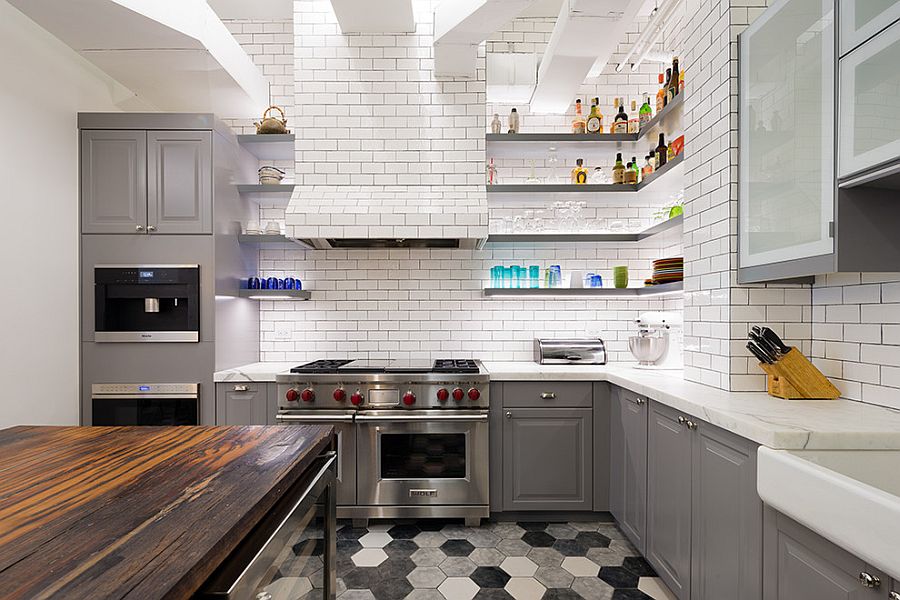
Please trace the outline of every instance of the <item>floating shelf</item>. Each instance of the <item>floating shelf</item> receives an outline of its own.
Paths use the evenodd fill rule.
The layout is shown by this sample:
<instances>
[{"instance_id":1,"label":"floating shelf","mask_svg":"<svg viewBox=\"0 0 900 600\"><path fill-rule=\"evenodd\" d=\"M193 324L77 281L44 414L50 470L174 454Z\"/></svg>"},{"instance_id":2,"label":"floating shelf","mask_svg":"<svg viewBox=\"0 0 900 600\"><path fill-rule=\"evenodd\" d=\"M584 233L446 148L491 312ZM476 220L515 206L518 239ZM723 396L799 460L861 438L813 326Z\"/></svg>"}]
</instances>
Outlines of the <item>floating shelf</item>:
<instances>
[{"instance_id":1,"label":"floating shelf","mask_svg":"<svg viewBox=\"0 0 900 600\"><path fill-rule=\"evenodd\" d=\"M660 285L631 288L486 288L482 291L485 297L560 297L625 298L678 294L683 291L683 282L674 282Z\"/></svg>"},{"instance_id":2,"label":"floating shelf","mask_svg":"<svg viewBox=\"0 0 900 600\"><path fill-rule=\"evenodd\" d=\"M680 229L683 225L683 215L678 215L642 231L634 233L574 233L570 234L560 233L536 234L490 234L486 243L490 244L543 243L574 243L597 242L638 242L676 229Z\"/></svg>"},{"instance_id":3,"label":"floating shelf","mask_svg":"<svg viewBox=\"0 0 900 600\"><path fill-rule=\"evenodd\" d=\"M239 145L255 156L258 160L292 160L294 157L294 148L295 134L270 134L266 135L252 134L236 135Z\"/></svg>"},{"instance_id":4,"label":"floating shelf","mask_svg":"<svg viewBox=\"0 0 900 600\"><path fill-rule=\"evenodd\" d=\"M275 247L300 247L306 249L312 249L312 247L302 241L290 238L280 234L241 234L237 237L240 244L251 245Z\"/></svg>"},{"instance_id":5,"label":"floating shelf","mask_svg":"<svg viewBox=\"0 0 900 600\"><path fill-rule=\"evenodd\" d=\"M249 199L257 203L267 202L282 206L286 206L292 194L295 184L277 184L273 185L253 184L240 184L236 186L240 195Z\"/></svg>"},{"instance_id":6,"label":"floating shelf","mask_svg":"<svg viewBox=\"0 0 900 600\"><path fill-rule=\"evenodd\" d=\"M309 300L311 296L311 292L307 290L284 290L262 289L248 289L243 288L239 290L239 297L257 300Z\"/></svg>"}]
</instances>

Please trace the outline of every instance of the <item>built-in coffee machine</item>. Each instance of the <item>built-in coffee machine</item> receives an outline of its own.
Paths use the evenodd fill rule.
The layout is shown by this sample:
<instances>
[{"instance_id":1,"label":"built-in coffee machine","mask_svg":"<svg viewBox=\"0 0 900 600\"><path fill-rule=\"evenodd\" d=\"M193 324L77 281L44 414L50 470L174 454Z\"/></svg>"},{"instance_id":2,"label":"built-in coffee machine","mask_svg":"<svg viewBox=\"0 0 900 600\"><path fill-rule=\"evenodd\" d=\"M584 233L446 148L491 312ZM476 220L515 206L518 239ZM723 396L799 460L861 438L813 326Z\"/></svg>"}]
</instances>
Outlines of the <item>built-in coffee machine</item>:
<instances>
[{"instance_id":1,"label":"built-in coffee machine","mask_svg":"<svg viewBox=\"0 0 900 600\"><path fill-rule=\"evenodd\" d=\"M199 342L200 281L199 264L185 265L97 265L94 271L95 299L95 342Z\"/></svg>"}]
</instances>

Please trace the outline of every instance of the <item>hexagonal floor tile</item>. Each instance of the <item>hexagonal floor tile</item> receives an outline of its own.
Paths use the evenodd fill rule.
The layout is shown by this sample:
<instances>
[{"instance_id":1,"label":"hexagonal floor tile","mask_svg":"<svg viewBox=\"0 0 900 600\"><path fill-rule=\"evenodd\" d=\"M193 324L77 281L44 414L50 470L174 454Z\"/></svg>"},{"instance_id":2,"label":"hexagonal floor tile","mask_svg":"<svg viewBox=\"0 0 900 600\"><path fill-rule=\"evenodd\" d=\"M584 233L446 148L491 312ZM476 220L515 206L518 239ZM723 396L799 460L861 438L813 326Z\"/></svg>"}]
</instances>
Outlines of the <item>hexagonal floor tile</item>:
<instances>
[{"instance_id":1,"label":"hexagonal floor tile","mask_svg":"<svg viewBox=\"0 0 900 600\"><path fill-rule=\"evenodd\" d=\"M605 548L610 546L610 538L598 532L580 532L575 536L575 540L582 545L588 548L594 548L601 547Z\"/></svg>"},{"instance_id":2,"label":"hexagonal floor tile","mask_svg":"<svg viewBox=\"0 0 900 600\"><path fill-rule=\"evenodd\" d=\"M535 578L541 583L548 588L566 588L570 586L574 580L574 576L560 567L540 567L535 574Z\"/></svg>"},{"instance_id":3,"label":"hexagonal floor tile","mask_svg":"<svg viewBox=\"0 0 900 600\"><path fill-rule=\"evenodd\" d=\"M489 530L497 536L501 538L509 538L520 539L525 532L526 531L515 522L496 522L489 525Z\"/></svg>"},{"instance_id":4,"label":"hexagonal floor tile","mask_svg":"<svg viewBox=\"0 0 900 600\"><path fill-rule=\"evenodd\" d=\"M633 556L624 558L622 566L640 577L657 577L657 574L653 568L643 557L637 556Z\"/></svg>"},{"instance_id":5,"label":"hexagonal floor tile","mask_svg":"<svg viewBox=\"0 0 900 600\"><path fill-rule=\"evenodd\" d=\"M441 550L448 556L468 556L475 548L471 543L464 539L449 539L440 546Z\"/></svg>"},{"instance_id":6,"label":"hexagonal floor tile","mask_svg":"<svg viewBox=\"0 0 900 600\"><path fill-rule=\"evenodd\" d=\"M532 546L520 539L503 539L497 544L497 549L508 556L525 556L532 550Z\"/></svg>"},{"instance_id":7,"label":"hexagonal floor tile","mask_svg":"<svg viewBox=\"0 0 900 600\"><path fill-rule=\"evenodd\" d=\"M515 600L540 600L547 589L540 582L533 578L527 577L514 577L506 584L505 589Z\"/></svg>"},{"instance_id":8,"label":"hexagonal floor tile","mask_svg":"<svg viewBox=\"0 0 900 600\"><path fill-rule=\"evenodd\" d=\"M527 557L539 566L560 566L564 558L565 557L553 548L534 548L528 553Z\"/></svg>"},{"instance_id":9,"label":"hexagonal floor tile","mask_svg":"<svg viewBox=\"0 0 900 600\"><path fill-rule=\"evenodd\" d=\"M447 576L454 577L463 577L468 576L476 569L476 565L471 561L469 557L464 557L450 556L438 566Z\"/></svg>"},{"instance_id":10,"label":"hexagonal floor tile","mask_svg":"<svg viewBox=\"0 0 900 600\"><path fill-rule=\"evenodd\" d=\"M429 548L420 548L413 553L410 557L413 562L418 566L426 567L429 566L439 566L447 557L443 551L438 548Z\"/></svg>"},{"instance_id":11,"label":"hexagonal floor tile","mask_svg":"<svg viewBox=\"0 0 900 600\"><path fill-rule=\"evenodd\" d=\"M597 576L601 567L585 557L568 557L563 560L561 565L563 569L567 571L576 577L584 577Z\"/></svg>"},{"instance_id":12,"label":"hexagonal floor tile","mask_svg":"<svg viewBox=\"0 0 900 600\"><path fill-rule=\"evenodd\" d=\"M341 600L376 600L374 595L370 590L356 589L349 589L341 595Z\"/></svg>"},{"instance_id":13,"label":"hexagonal floor tile","mask_svg":"<svg viewBox=\"0 0 900 600\"><path fill-rule=\"evenodd\" d=\"M500 568L513 577L530 577L534 575L538 567L533 561L526 557L508 557L501 563Z\"/></svg>"},{"instance_id":14,"label":"hexagonal floor tile","mask_svg":"<svg viewBox=\"0 0 900 600\"><path fill-rule=\"evenodd\" d=\"M446 600L444 596L436 589L415 589L408 594L404 600Z\"/></svg>"},{"instance_id":15,"label":"hexagonal floor tile","mask_svg":"<svg viewBox=\"0 0 900 600\"><path fill-rule=\"evenodd\" d=\"M469 555L469 559L477 566L499 566L506 557L503 553L494 548L477 548Z\"/></svg>"},{"instance_id":16,"label":"hexagonal floor tile","mask_svg":"<svg viewBox=\"0 0 900 600\"><path fill-rule=\"evenodd\" d=\"M412 539L422 531L416 524L402 524L400 525L395 525L387 530L388 535L395 539Z\"/></svg>"},{"instance_id":17,"label":"hexagonal floor tile","mask_svg":"<svg viewBox=\"0 0 900 600\"><path fill-rule=\"evenodd\" d=\"M498 536L487 530L478 529L469 533L466 539L475 547L489 548L496 547L500 540Z\"/></svg>"},{"instance_id":18,"label":"hexagonal floor tile","mask_svg":"<svg viewBox=\"0 0 900 600\"><path fill-rule=\"evenodd\" d=\"M505 589L493 588L484 588L479 591L474 600L515 600Z\"/></svg>"},{"instance_id":19,"label":"hexagonal floor tile","mask_svg":"<svg viewBox=\"0 0 900 600\"><path fill-rule=\"evenodd\" d=\"M622 567L607 567L605 566L600 569L599 578L615 588L636 588L639 581L639 576Z\"/></svg>"},{"instance_id":20,"label":"hexagonal floor tile","mask_svg":"<svg viewBox=\"0 0 900 600\"><path fill-rule=\"evenodd\" d=\"M549 523L547 522L517 522L517 525L526 531L545 531Z\"/></svg>"},{"instance_id":21,"label":"hexagonal floor tile","mask_svg":"<svg viewBox=\"0 0 900 600\"><path fill-rule=\"evenodd\" d=\"M571 539L575 537L578 532L574 528L567 524L554 523L548 525L545 532L558 539Z\"/></svg>"},{"instance_id":22,"label":"hexagonal floor tile","mask_svg":"<svg viewBox=\"0 0 900 600\"><path fill-rule=\"evenodd\" d=\"M389 578L391 579L381 579L372 585L371 590L377 600L402 600L414 590L406 579Z\"/></svg>"},{"instance_id":23,"label":"hexagonal floor tile","mask_svg":"<svg viewBox=\"0 0 900 600\"><path fill-rule=\"evenodd\" d=\"M585 600L581 595L569 588L555 588L553 589L548 589L541 600Z\"/></svg>"},{"instance_id":24,"label":"hexagonal floor tile","mask_svg":"<svg viewBox=\"0 0 900 600\"><path fill-rule=\"evenodd\" d=\"M593 600L611 600L615 589L608 584L596 577L577 577L572 584L571 588L582 596L583 598Z\"/></svg>"},{"instance_id":25,"label":"hexagonal floor tile","mask_svg":"<svg viewBox=\"0 0 900 600\"><path fill-rule=\"evenodd\" d=\"M388 559L388 555L380 548L364 548L353 555L352 555L351 559L357 567L375 567L381 564Z\"/></svg>"},{"instance_id":26,"label":"hexagonal floor tile","mask_svg":"<svg viewBox=\"0 0 900 600\"><path fill-rule=\"evenodd\" d=\"M273 600L291 600L301 597L311 591L313 587L308 577L282 577L267 585L264 589L271 594Z\"/></svg>"},{"instance_id":27,"label":"hexagonal floor tile","mask_svg":"<svg viewBox=\"0 0 900 600\"><path fill-rule=\"evenodd\" d=\"M502 569L498 567L478 567L469 577L481 588L504 588L510 579L510 575Z\"/></svg>"},{"instance_id":28,"label":"hexagonal floor tile","mask_svg":"<svg viewBox=\"0 0 900 600\"><path fill-rule=\"evenodd\" d=\"M337 539L353 540L357 540L368 532L368 529L364 528L355 528L350 525L345 525L337 530L336 535Z\"/></svg>"},{"instance_id":29,"label":"hexagonal floor tile","mask_svg":"<svg viewBox=\"0 0 900 600\"><path fill-rule=\"evenodd\" d=\"M677 600L675 595L667 588L660 578L656 577L641 577L638 585L638 589L656 600Z\"/></svg>"},{"instance_id":30,"label":"hexagonal floor tile","mask_svg":"<svg viewBox=\"0 0 900 600\"><path fill-rule=\"evenodd\" d=\"M565 556L585 556L589 548L581 544L575 539L563 539L555 541L552 547Z\"/></svg>"},{"instance_id":31,"label":"hexagonal floor tile","mask_svg":"<svg viewBox=\"0 0 900 600\"><path fill-rule=\"evenodd\" d=\"M434 531L424 531L413 538L414 543L421 548L424 547L440 547L443 543L447 542L447 538L442 533Z\"/></svg>"},{"instance_id":32,"label":"hexagonal floor tile","mask_svg":"<svg viewBox=\"0 0 900 600\"><path fill-rule=\"evenodd\" d=\"M409 557L420 548L411 540L405 539L394 539L384 547L385 552L390 556L395 557Z\"/></svg>"},{"instance_id":33,"label":"hexagonal floor tile","mask_svg":"<svg viewBox=\"0 0 900 600\"><path fill-rule=\"evenodd\" d=\"M478 592L479 588L472 580L467 577L452 577L446 579L437 589L449 600L472 600Z\"/></svg>"},{"instance_id":34,"label":"hexagonal floor tile","mask_svg":"<svg viewBox=\"0 0 900 600\"><path fill-rule=\"evenodd\" d=\"M475 528L470 528L463 525L453 523L455 524L449 524L442 528L441 531L448 539L466 539L470 533L476 530Z\"/></svg>"},{"instance_id":35,"label":"hexagonal floor tile","mask_svg":"<svg viewBox=\"0 0 900 600\"><path fill-rule=\"evenodd\" d=\"M385 532L370 532L359 538L360 544L365 548L382 548L392 541L392 538Z\"/></svg>"},{"instance_id":36,"label":"hexagonal floor tile","mask_svg":"<svg viewBox=\"0 0 900 600\"><path fill-rule=\"evenodd\" d=\"M414 588L437 588L446 578L446 574L437 567L417 567L405 577Z\"/></svg>"},{"instance_id":37,"label":"hexagonal floor tile","mask_svg":"<svg viewBox=\"0 0 900 600\"><path fill-rule=\"evenodd\" d=\"M551 547L557 541L554 537L543 531L535 532L537 531L529 531L522 535L522 541L523 541L533 547Z\"/></svg>"}]
</instances>

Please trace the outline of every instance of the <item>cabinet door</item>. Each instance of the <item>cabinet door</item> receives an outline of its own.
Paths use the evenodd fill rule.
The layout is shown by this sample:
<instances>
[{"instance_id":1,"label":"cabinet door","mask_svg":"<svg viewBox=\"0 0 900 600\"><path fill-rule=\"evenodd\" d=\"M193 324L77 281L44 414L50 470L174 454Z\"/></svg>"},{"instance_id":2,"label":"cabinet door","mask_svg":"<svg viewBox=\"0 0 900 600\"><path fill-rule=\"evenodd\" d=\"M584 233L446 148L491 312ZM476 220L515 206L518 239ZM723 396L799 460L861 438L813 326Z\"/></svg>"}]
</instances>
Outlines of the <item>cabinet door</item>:
<instances>
[{"instance_id":1,"label":"cabinet door","mask_svg":"<svg viewBox=\"0 0 900 600\"><path fill-rule=\"evenodd\" d=\"M900 80L900 24L897 22L840 60L840 80L838 170L841 179L900 160L900 122L896 117L900 111L900 96L897 92Z\"/></svg>"},{"instance_id":2,"label":"cabinet door","mask_svg":"<svg viewBox=\"0 0 900 600\"><path fill-rule=\"evenodd\" d=\"M840 0L839 10L840 52L842 56L869 39L900 18L900 0Z\"/></svg>"},{"instance_id":3,"label":"cabinet door","mask_svg":"<svg viewBox=\"0 0 900 600\"><path fill-rule=\"evenodd\" d=\"M764 591L766 600L875 600L885 598L885 578L881 577L882 585L878 588L867 588L861 585L859 579L862 572L882 576L874 572L860 559L848 553L796 522L770 508L766 508L765 514L764 569Z\"/></svg>"},{"instance_id":4,"label":"cabinet door","mask_svg":"<svg viewBox=\"0 0 900 600\"><path fill-rule=\"evenodd\" d=\"M212 134L208 131L150 131L148 135L148 231L164 234L212 234Z\"/></svg>"},{"instance_id":5,"label":"cabinet door","mask_svg":"<svg viewBox=\"0 0 900 600\"><path fill-rule=\"evenodd\" d=\"M82 226L82 233L143 233L147 219L146 133L142 131L122 130L81 130L80 178Z\"/></svg>"},{"instance_id":6,"label":"cabinet door","mask_svg":"<svg viewBox=\"0 0 900 600\"><path fill-rule=\"evenodd\" d=\"M740 35L739 98L739 264L742 281L782 278L832 270L833 241L830 231L834 213L834 101L835 77L834 0L779 0L773 4ZM795 261L796 273L783 269L762 270L787 261ZM802 265L797 263L801 258L812 264Z\"/></svg>"},{"instance_id":7,"label":"cabinet door","mask_svg":"<svg viewBox=\"0 0 900 600\"><path fill-rule=\"evenodd\" d=\"M268 425L268 389L266 384L248 383L216 383L217 419L217 425Z\"/></svg>"},{"instance_id":8,"label":"cabinet door","mask_svg":"<svg viewBox=\"0 0 900 600\"><path fill-rule=\"evenodd\" d=\"M622 530L638 550L643 554L646 549L647 464L647 401L633 392L619 388L614 388L615 394L613 400L610 432L611 448L611 477L610 510Z\"/></svg>"},{"instance_id":9,"label":"cabinet door","mask_svg":"<svg viewBox=\"0 0 900 600\"><path fill-rule=\"evenodd\" d=\"M691 481L692 433L682 421L685 417L666 407L652 403L649 412L648 443L648 460L646 557L679 600L688 600L690 592L691 541Z\"/></svg>"},{"instance_id":10,"label":"cabinet door","mask_svg":"<svg viewBox=\"0 0 900 600\"><path fill-rule=\"evenodd\" d=\"M735 600L762 600L762 503L756 490L756 444L701 421L694 431L692 490L691 596L692 600L718 600L726 597Z\"/></svg>"},{"instance_id":11,"label":"cabinet door","mask_svg":"<svg viewBox=\"0 0 900 600\"><path fill-rule=\"evenodd\" d=\"M509 511L546 510L592 510L592 410L557 408L546 409L504 408L503 447L503 509Z\"/></svg>"}]
</instances>

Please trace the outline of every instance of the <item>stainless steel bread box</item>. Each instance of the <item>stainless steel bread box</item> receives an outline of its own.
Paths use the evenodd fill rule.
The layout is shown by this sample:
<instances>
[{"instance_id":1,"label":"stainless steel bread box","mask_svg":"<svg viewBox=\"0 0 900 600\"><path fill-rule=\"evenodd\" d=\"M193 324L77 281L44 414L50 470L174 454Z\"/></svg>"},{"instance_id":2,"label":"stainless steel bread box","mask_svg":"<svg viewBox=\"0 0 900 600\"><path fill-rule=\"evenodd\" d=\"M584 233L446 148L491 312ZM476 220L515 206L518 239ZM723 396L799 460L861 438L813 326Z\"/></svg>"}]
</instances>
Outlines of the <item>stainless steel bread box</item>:
<instances>
[{"instance_id":1,"label":"stainless steel bread box","mask_svg":"<svg viewBox=\"0 0 900 600\"><path fill-rule=\"evenodd\" d=\"M534 361L541 364L593 364L602 365L607 363L607 354L603 340L599 338L586 338L582 339L534 339Z\"/></svg>"}]
</instances>

